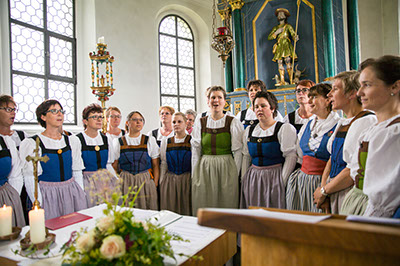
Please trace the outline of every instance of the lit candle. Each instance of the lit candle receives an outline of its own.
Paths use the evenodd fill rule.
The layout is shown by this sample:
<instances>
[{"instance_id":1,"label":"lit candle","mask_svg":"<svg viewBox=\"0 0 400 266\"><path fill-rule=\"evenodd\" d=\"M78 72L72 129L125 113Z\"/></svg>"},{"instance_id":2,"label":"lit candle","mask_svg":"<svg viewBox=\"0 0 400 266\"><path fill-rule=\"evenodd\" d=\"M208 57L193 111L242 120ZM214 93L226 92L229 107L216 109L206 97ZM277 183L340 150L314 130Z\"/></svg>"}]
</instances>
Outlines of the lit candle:
<instances>
[{"instance_id":1,"label":"lit candle","mask_svg":"<svg viewBox=\"0 0 400 266\"><path fill-rule=\"evenodd\" d=\"M104 44L104 36L103 36L99 38L98 39L98 43L100 43Z\"/></svg>"},{"instance_id":2,"label":"lit candle","mask_svg":"<svg viewBox=\"0 0 400 266\"><path fill-rule=\"evenodd\" d=\"M11 206L7 206L4 204L5 205L1 208L0 209L0 236L4 236L9 235L12 233L12 208Z\"/></svg>"},{"instance_id":3,"label":"lit candle","mask_svg":"<svg viewBox=\"0 0 400 266\"><path fill-rule=\"evenodd\" d=\"M35 209L30 211L29 212L30 233L30 238L31 242L35 244L37 243L41 243L45 241L46 234L45 231L45 226L44 209L38 209L35 205Z\"/></svg>"}]
</instances>

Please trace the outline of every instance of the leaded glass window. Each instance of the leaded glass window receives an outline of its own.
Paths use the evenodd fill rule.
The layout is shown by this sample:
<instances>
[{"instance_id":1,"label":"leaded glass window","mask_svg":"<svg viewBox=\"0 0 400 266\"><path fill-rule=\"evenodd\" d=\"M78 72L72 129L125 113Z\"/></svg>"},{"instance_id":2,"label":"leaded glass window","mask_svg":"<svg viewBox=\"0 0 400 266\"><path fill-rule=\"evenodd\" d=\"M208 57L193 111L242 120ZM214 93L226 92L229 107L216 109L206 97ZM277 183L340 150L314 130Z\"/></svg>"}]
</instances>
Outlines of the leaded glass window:
<instances>
[{"instance_id":1,"label":"leaded glass window","mask_svg":"<svg viewBox=\"0 0 400 266\"><path fill-rule=\"evenodd\" d=\"M159 26L159 51L160 73L160 85L161 105L167 105L172 107L179 111L185 111L188 109L196 109L195 90L194 40L192 31L188 24L181 17L174 15L170 15L163 18Z\"/></svg>"},{"instance_id":2,"label":"leaded glass window","mask_svg":"<svg viewBox=\"0 0 400 266\"><path fill-rule=\"evenodd\" d=\"M9 0L10 35L11 39L10 47L11 51L11 92L18 106L16 117L16 123L33 124L37 123L35 112L38 105L46 99L56 99L62 104L65 111L65 124L76 124L76 50L75 27L75 5L74 0Z\"/></svg>"}]
</instances>

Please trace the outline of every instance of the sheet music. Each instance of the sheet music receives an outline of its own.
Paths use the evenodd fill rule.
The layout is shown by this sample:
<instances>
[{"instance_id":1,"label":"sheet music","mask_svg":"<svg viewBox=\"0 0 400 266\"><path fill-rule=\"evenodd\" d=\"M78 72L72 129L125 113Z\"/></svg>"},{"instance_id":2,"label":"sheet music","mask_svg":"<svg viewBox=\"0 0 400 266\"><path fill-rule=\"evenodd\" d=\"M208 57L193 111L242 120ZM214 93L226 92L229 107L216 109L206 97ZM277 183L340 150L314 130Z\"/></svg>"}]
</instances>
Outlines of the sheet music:
<instances>
[{"instance_id":1,"label":"sheet music","mask_svg":"<svg viewBox=\"0 0 400 266\"><path fill-rule=\"evenodd\" d=\"M247 215L257 217L262 217L266 218L279 219L289 221L315 224L324 220L331 217L331 215L316 215L296 214L270 211L262 209L235 209L213 208L205 208L205 210L240 215Z\"/></svg>"},{"instance_id":2,"label":"sheet music","mask_svg":"<svg viewBox=\"0 0 400 266\"><path fill-rule=\"evenodd\" d=\"M354 215L350 215L348 216L347 216L346 220L352 222L372 223L378 224L393 225L400 226L400 219L393 218L377 217L370 217Z\"/></svg>"}]
</instances>

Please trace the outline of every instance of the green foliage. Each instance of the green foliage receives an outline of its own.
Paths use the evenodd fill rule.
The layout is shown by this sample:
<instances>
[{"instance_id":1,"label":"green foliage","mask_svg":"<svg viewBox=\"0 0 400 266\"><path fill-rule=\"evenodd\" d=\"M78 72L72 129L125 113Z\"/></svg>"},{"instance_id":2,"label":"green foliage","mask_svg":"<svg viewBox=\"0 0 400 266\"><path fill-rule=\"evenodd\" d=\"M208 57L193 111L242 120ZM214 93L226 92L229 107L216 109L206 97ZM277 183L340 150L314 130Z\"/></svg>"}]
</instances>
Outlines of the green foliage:
<instances>
[{"instance_id":1,"label":"green foliage","mask_svg":"<svg viewBox=\"0 0 400 266\"><path fill-rule=\"evenodd\" d=\"M143 185L134 193L131 188L128 193L122 196L115 193L111 196L111 201L106 202L107 207L104 211L105 217L100 218L94 229L90 231L83 229L79 232L75 232L71 235L71 239L62 247L63 252L63 265L155 265L163 265L163 256L167 256L175 259L175 255L171 245L171 240L180 241L184 241L180 236L173 234L169 234L164 227L160 227L149 222L143 222L135 220L131 209L117 207L119 204L133 208L138 193ZM121 237L125 243L125 250L122 256L107 259L101 250L103 240L110 236ZM84 238L90 238L89 245L82 245ZM103 218L107 218L112 222L105 223ZM133 196L133 200L128 201Z\"/></svg>"}]
</instances>

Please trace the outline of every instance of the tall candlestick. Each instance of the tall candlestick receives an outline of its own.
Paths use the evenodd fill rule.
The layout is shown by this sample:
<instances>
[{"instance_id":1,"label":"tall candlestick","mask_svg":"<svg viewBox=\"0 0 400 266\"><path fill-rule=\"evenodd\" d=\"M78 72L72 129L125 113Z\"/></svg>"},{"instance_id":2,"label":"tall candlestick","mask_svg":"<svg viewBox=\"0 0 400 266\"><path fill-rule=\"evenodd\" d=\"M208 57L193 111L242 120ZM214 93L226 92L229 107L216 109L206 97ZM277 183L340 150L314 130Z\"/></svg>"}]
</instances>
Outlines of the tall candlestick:
<instances>
[{"instance_id":1,"label":"tall candlestick","mask_svg":"<svg viewBox=\"0 0 400 266\"><path fill-rule=\"evenodd\" d=\"M37 205L33 210L29 211L30 234L30 239L33 244L40 243L44 242L46 237L45 228L45 221L44 210L42 209L37 208Z\"/></svg>"},{"instance_id":2,"label":"tall candlestick","mask_svg":"<svg viewBox=\"0 0 400 266\"><path fill-rule=\"evenodd\" d=\"M9 235L12 233L12 208L11 206L7 206L4 204L5 205L1 208L0 209L0 236L4 236Z\"/></svg>"}]
</instances>

